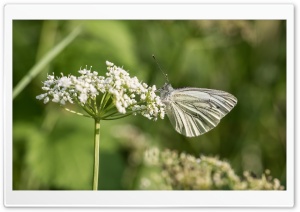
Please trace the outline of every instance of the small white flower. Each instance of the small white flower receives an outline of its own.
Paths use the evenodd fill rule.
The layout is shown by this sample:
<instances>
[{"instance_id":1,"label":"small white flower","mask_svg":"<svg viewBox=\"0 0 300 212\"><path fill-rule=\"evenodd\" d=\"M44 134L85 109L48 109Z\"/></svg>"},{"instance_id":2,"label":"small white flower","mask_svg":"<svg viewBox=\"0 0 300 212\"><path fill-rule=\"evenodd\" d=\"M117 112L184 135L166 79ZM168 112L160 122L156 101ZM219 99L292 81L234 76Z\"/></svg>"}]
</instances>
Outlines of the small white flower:
<instances>
[{"instance_id":1,"label":"small white flower","mask_svg":"<svg viewBox=\"0 0 300 212\"><path fill-rule=\"evenodd\" d=\"M59 79L58 83L58 87L59 86L66 88L67 88L72 84L71 79L65 76L63 76L63 77Z\"/></svg>"},{"instance_id":2,"label":"small white flower","mask_svg":"<svg viewBox=\"0 0 300 212\"><path fill-rule=\"evenodd\" d=\"M160 118L163 119L164 119L165 113L166 112L162 111L160 113Z\"/></svg>"},{"instance_id":3,"label":"small white flower","mask_svg":"<svg viewBox=\"0 0 300 212\"><path fill-rule=\"evenodd\" d=\"M150 98L151 100L155 99L156 95L154 92L150 92Z\"/></svg>"},{"instance_id":4,"label":"small white flower","mask_svg":"<svg viewBox=\"0 0 300 212\"><path fill-rule=\"evenodd\" d=\"M47 82L49 83L53 83L54 79L54 75L47 75L47 80L48 78Z\"/></svg>"},{"instance_id":5,"label":"small white flower","mask_svg":"<svg viewBox=\"0 0 300 212\"><path fill-rule=\"evenodd\" d=\"M90 92L92 96L94 96L98 95L97 89L92 85L90 85Z\"/></svg>"},{"instance_id":6,"label":"small white flower","mask_svg":"<svg viewBox=\"0 0 300 212\"><path fill-rule=\"evenodd\" d=\"M81 70L78 71L78 72L83 75L85 75L88 71L85 69Z\"/></svg>"},{"instance_id":7,"label":"small white flower","mask_svg":"<svg viewBox=\"0 0 300 212\"><path fill-rule=\"evenodd\" d=\"M153 93L154 92L158 89L156 89L156 85L153 85L151 89L152 89Z\"/></svg>"},{"instance_id":8,"label":"small white flower","mask_svg":"<svg viewBox=\"0 0 300 212\"><path fill-rule=\"evenodd\" d=\"M75 88L76 90L80 92L82 92L83 89L81 85L77 84L76 83Z\"/></svg>"},{"instance_id":9,"label":"small white flower","mask_svg":"<svg viewBox=\"0 0 300 212\"><path fill-rule=\"evenodd\" d=\"M85 93L81 93L79 97L80 102L84 104L86 103L88 97Z\"/></svg>"},{"instance_id":10,"label":"small white flower","mask_svg":"<svg viewBox=\"0 0 300 212\"><path fill-rule=\"evenodd\" d=\"M146 95L144 94L142 94L141 97L142 100L145 100L146 99Z\"/></svg>"},{"instance_id":11,"label":"small white flower","mask_svg":"<svg viewBox=\"0 0 300 212\"><path fill-rule=\"evenodd\" d=\"M119 101L117 101L116 104L116 108L118 109L119 113L125 114L126 112L126 110L125 109Z\"/></svg>"},{"instance_id":12,"label":"small white flower","mask_svg":"<svg viewBox=\"0 0 300 212\"><path fill-rule=\"evenodd\" d=\"M133 111L137 111L140 110L140 106L138 105L134 105L132 109Z\"/></svg>"},{"instance_id":13,"label":"small white flower","mask_svg":"<svg viewBox=\"0 0 300 212\"><path fill-rule=\"evenodd\" d=\"M44 86L43 85L42 90L48 91L49 89L50 91L50 87Z\"/></svg>"},{"instance_id":14,"label":"small white flower","mask_svg":"<svg viewBox=\"0 0 300 212\"><path fill-rule=\"evenodd\" d=\"M112 67L114 64L112 62L106 61L106 65L110 67Z\"/></svg>"},{"instance_id":15,"label":"small white flower","mask_svg":"<svg viewBox=\"0 0 300 212\"><path fill-rule=\"evenodd\" d=\"M63 99L61 99L60 102L60 104L64 105L65 104L65 100Z\"/></svg>"},{"instance_id":16,"label":"small white flower","mask_svg":"<svg viewBox=\"0 0 300 212\"><path fill-rule=\"evenodd\" d=\"M54 94L53 97L52 101L55 102L59 102L60 101L59 96L58 94Z\"/></svg>"},{"instance_id":17,"label":"small white flower","mask_svg":"<svg viewBox=\"0 0 300 212\"><path fill-rule=\"evenodd\" d=\"M49 97L45 97L47 98L44 98L44 104L48 103L49 101Z\"/></svg>"},{"instance_id":18,"label":"small white flower","mask_svg":"<svg viewBox=\"0 0 300 212\"><path fill-rule=\"evenodd\" d=\"M36 95L36 99L41 100L45 98L46 95L47 97L47 94L41 94L37 96Z\"/></svg>"}]
</instances>

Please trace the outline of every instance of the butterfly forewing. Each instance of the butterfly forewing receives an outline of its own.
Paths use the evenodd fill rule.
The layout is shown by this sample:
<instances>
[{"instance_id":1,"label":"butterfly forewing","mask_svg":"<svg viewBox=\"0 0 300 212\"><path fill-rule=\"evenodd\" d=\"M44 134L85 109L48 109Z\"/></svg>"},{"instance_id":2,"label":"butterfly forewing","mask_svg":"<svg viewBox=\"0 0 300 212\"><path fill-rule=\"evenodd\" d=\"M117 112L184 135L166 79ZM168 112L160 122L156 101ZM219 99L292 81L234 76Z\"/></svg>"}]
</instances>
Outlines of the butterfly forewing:
<instances>
[{"instance_id":1,"label":"butterfly forewing","mask_svg":"<svg viewBox=\"0 0 300 212\"><path fill-rule=\"evenodd\" d=\"M221 117L223 118L227 113L231 111L231 110L237 103L237 98L230 94L226 92L218 90L208 89L194 88L192 89L199 90L202 92L206 93L210 95L210 99L209 102L213 104L212 105L218 108L221 113Z\"/></svg>"},{"instance_id":2,"label":"butterfly forewing","mask_svg":"<svg viewBox=\"0 0 300 212\"><path fill-rule=\"evenodd\" d=\"M170 120L176 131L188 137L198 136L216 127L220 120L222 118L236 105L237 99L232 95L226 92L217 90L197 88L183 88L181 89L176 89L171 92L166 99L163 99L163 101L166 105L166 112Z\"/></svg>"}]
</instances>

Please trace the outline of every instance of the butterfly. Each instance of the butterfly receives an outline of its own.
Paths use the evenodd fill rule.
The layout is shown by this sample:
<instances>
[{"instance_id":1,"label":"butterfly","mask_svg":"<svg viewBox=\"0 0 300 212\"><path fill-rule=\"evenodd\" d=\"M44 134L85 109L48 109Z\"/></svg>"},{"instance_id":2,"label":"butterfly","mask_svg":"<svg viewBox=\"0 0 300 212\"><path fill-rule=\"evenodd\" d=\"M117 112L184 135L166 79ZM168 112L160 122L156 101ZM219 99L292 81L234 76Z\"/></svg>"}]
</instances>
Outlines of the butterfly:
<instances>
[{"instance_id":1,"label":"butterfly","mask_svg":"<svg viewBox=\"0 0 300 212\"><path fill-rule=\"evenodd\" d=\"M237 104L237 98L230 94L224 91L202 88L184 88L174 89L169 83L165 83L163 87L159 89L161 99L165 106L166 113L171 123L177 132L187 137L193 137L201 135L207 132L216 127L224 116L231 111L233 107Z\"/></svg>"},{"instance_id":2,"label":"butterfly","mask_svg":"<svg viewBox=\"0 0 300 212\"><path fill-rule=\"evenodd\" d=\"M163 87L157 90L160 94L160 97L166 108L165 109L167 115L171 123L177 132L187 137L193 137L201 135L209 131L217 126L222 118L233 109L237 103L237 98L231 94L224 91L202 88L184 88L174 89L169 82L167 74L165 74L157 61L154 55L152 55L159 68L165 76L167 83L165 83Z\"/></svg>"}]
</instances>

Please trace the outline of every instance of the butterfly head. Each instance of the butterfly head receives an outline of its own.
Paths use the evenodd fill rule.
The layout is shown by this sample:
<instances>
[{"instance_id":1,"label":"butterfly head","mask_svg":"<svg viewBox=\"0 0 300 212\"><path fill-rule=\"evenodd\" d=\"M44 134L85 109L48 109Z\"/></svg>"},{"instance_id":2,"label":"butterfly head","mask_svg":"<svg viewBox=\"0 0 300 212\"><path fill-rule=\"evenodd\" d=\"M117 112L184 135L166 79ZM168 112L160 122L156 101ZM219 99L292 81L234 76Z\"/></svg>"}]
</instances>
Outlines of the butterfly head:
<instances>
[{"instance_id":1,"label":"butterfly head","mask_svg":"<svg viewBox=\"0 0 300 212\"><path fill-rule=\"evenodd\" d=\"M162 99L166 99L167 97L174 89L171 85L172 84L166 83L163 85L164 86L160 88L156 91L159 92L160 92L160 96Z\"/></svg>"}]
</instances>

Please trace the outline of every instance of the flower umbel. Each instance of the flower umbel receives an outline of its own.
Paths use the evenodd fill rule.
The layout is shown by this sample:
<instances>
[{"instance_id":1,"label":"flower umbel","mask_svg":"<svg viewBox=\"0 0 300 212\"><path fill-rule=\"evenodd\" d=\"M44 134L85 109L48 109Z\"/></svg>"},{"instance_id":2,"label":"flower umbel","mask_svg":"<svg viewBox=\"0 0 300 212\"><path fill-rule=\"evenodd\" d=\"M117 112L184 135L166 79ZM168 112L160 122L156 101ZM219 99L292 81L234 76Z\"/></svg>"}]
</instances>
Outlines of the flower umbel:
<instances>
[{"instance_id":1,"label":"flower umbel","mask_svg":"<svg viewBox=\"0 0 300 212\"><path fill-rule=\"evenodd\" d=\"M129 73L122 68L116 66L112 63L108 61L106 63L108 71L105 76L99 76L98 72L89 70L85 68L78 71L81 75L78 77L72 75L66 76L56 77L54 75L48 75L46 80L43 84L42 90L46 92L39 95L36 98L44 101L45 104L50 101L58 103L63 106L67 103L77 103L88 115L80 114L82 115L91 117L95 119L104 120L111 120L121 118L133 114L140 114L150 119L157 120L158 116L162 119L164 118L165 110L164 105L161 101L160 97L155 94L156 86L149 86L145 83L141 83L136 77L130 77Z\"/></svg>"},{"instance_id":2,"label":"flower umbel","mask_svg":"<svg viewBox=\"0 0 300 212\"><path fill-rule=\"evenodd\" d=\"M148 190L226 190L284 190L284 187L277 178L272 178L268 169L261 177L252 177L250 173L246 171L243 175L243 177L239 177L234 171L230 164L215 157L202 156L198 157L185 153L179 153L173 150L166 149L162 151L155 147L147 150L144 155L144 163L149 169L154 170L152 175L147 172L146 176L140 180L139 184L141 189Z\"/></svg>"}]
</instances>

